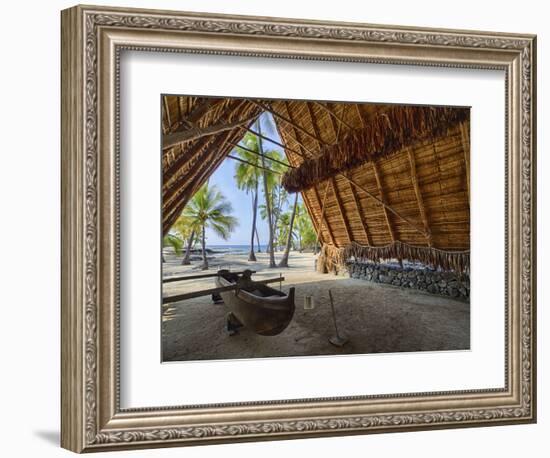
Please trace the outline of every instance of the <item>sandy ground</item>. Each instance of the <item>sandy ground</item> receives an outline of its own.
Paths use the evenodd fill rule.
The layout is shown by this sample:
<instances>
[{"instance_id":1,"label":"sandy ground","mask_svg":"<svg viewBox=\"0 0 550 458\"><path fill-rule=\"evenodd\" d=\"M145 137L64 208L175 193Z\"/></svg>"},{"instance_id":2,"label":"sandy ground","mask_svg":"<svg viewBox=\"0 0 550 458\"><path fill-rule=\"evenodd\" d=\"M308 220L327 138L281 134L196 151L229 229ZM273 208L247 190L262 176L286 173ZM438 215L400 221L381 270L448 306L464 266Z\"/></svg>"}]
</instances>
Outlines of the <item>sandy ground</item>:
<instances>
[{"instance_id":1,"label":"sandy ground","mask_svg":"<svg viewBox=\"0 0 550 458\"><path fill-rule=\"evenodd\" d=\"M229 336L225 328L227 310L223 304L213 304L209 296L184 301L163 306L163 361L228 359L262 357L352 354L470 349L470 319L469 304L448 298L355 279L314 272L314 254L292 252L289 263L292 267L268 269L266 253L257 254L258 262L247 262L247 255L228 255L212 260L210 269L213 273L221 267L239 271L248 268L259 272L253 276L258 279L277 277L281 274L285 277L282 287L283 291L296 285L296 310L292 322L280 335L271 337L259 336L243 327L236 336ZM164 296L214 287L214 279L206 279L164 284ZM180 266L180 258L166 254L163 269L164 276L199 273L200 261L194 261L192 266ZM329 343L328 339L335 334L328 294L330 288L333 294L340 334L350 340L344 347L338 348ZM313 295L316 307L308 311L303 308L305 295ZM278 282L271 287L279 288Z\"/></svg>"}]
</instances>

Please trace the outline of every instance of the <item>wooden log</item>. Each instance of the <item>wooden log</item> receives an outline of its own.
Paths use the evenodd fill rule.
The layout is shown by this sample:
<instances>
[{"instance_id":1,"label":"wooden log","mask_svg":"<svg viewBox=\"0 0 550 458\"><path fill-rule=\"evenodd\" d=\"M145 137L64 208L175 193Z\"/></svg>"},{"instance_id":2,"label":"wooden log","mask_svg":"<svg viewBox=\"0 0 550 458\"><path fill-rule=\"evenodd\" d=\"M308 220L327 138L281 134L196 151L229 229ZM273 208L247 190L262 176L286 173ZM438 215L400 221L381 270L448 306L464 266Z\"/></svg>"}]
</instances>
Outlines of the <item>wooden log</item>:
<instances>
[{"instance_id":1,"label":"wooden log","mask_svg":"<svg viewBox=\"0 0 550 458\"><path fill-rule=\"evenodd\" d=\"M213 294L218 294L222 292L233 291L241 288L241 285L236 284L224 287L211 288L206 290L196 291L167 297L163 297L162 302L163 304L172 303L194 298L199 297L205 296ZM251 283L266 284L284 281L285 277L279 277L263 280L254 281Z\"/></svg>"},{"instance_id":2,"label":"wooden log","mask_svg":"<svg viewBox=\"0 0 550 458\"><path fill-rule=\"evenodd\" d=\"M215 277L219 276L219 272L214 273L202 274L197 275L185 276L177 276L167 277L163 278L162 282L167 283L186 280L191 280L198 279ZM240 275L244 273L244 271L238 271L234 272L230 272L235 274ZM250 270L251 274L257 273L255 270Z\"/></svg>"},{"instance_id":3,"label":"wooden log","mask_svg":"<svg viewBox=\"0 0 550 458\"><path fill-rule=\"evenodd\" d=\"M211 125L203 128L197 127L193 127L181 132L164 135L162 142L163 143L162 148L167 149L177 145L177 144L192 141L203 137L210 136L221 133L251 122L258 116L254 115L244 119L231 122L228 122Z\"/></svg>"}]
</instances>

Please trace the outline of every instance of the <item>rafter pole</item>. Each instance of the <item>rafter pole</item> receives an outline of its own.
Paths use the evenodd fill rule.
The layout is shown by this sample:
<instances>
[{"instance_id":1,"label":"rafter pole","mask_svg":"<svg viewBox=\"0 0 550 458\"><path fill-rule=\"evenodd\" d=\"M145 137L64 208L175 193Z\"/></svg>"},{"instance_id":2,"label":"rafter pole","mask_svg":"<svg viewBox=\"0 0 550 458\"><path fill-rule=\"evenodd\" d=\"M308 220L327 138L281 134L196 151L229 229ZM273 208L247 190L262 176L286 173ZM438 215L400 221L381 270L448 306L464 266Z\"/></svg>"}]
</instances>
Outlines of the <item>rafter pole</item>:
<instances>
[{"instance_id":1,"label":"rafter pole","mask_svg":"<svg viewBox=\"0 0 550 458\"><path fill-rule=\"evenodd\" d=\"M317 244L319 240L319 236L322 232L323 226L325 219L324 217L326 205L326 199L327 199L330 182L327 181L327 183L325 187L324 195L322 203L321 212L321 218L319 231L316 244ZM335 240L327 221L327 230L333 246L336 246Z\"/></svg>"},{"instance_id":2,"label":"rafter pole","mask_svg":"<svg viewBox=\"0 0 550 458\"><path fill-rule=\"evenodd\" d=\"M329 107L324 105L323 103L316 101L314 101L315 104L323 109L328 113L341 124L347 127L348 129L353 130L354 128L341 117L342 116L337 115L335 111Z\"/></svg>"},{"instance_id":3,"label":"rafter pole","mask_svg":"<svg viewBox=\"0 0 550 458\"><path fill-rule=\"evenodd\" d=\"M306 135L322 144L327 144L323 140L317 137L295 122L284 116L274 110L269 106L263 103L252 99L248 100L253 103L265 111L269 112L274 116L280 119Z\"/></svg>"},{"instance_id":4,"label":"rafter pole","mask_svg":"<svg viewBox=\"0 0 550 458\"><path fill-rule=\"evenodd\" d=\"M354 240L352 232L347 218L345 213L345 209L341 200L337 185L336 180L333 176L330 180L335 197L338 209L345 228L349 243L350 243Z\"/></svg>"},{"instance_id":5,"label":"rafter pole","mask_svg":"<svg viewBox=\"0 0 550 458\"><path fill-rule=\"evenodd\" d=\"M168 96L163 96L163 101L164 109L166 116L167 124L167 131L170 131L172 126L169 110L168 101Z\"/></svg>"},{"instance_id":6,"label":"rafter pole","mask_svg":"<svg viewBox=\"0 0 550 458\"><path fill-rule=\"evenodd\" d=\"M464 156L465 165L467 182L468 201L470 201L470 142L469 133L465 122L461 122L460 125L461 139Z\"/></svg>"},{"instance_id":7,"label":"rafter pole","mask_svg":"<svg viewBox=\"0 0 550 458\"><path fill-rule=\"evenodd\" d=\"M225 157L245 164L246 164L259 169L267 171L271 173L277 174L281 174L282 173L259 165L254 164L248 161L232 155L229 154ZM267 159L267 158L268 157L264 156L263 157Z\"/></svg>"},{"instance_id":8,"label":"rafter pole","mask_svg":"<svg viewBox=\"0 0 550 458\"><path fill-rule=\"evenodd\" d=\"M426 238L429 246L432 247L432 237L423 199L418 181L416 169L416 162L414 152L411 148L407 148L407 152L410 166L411 180L418 204L420 216L423 223L426 234Z\"/></svg>"},{"instance_id":9,"label":"rafter pole","mask_svg":"<svg viewBox=\"0 0 550 458\"><path fill-rule=\"evenodd\" d=\"M381 201L385 202L384 190L382 185L377 164L374 160L372 163L373 170L377 185L378 191L380 195ZM387 206L383 204L383 210L385 218L387 223L388 229L392 243L393 243L396 239L393 227L388 213Z\"/></svg>"},{"instance_id":10,"label":"rafter pole","mask_svg":"<svg viewBox=\"0 0 550 458\"><path fill-rule=\"evenodd\" d=\"M261 138L282 148L286 151L287 150L300 156L303 156L300 152L281 143L264 135L257 132L249 127L242 127L240 128L246 130L255 135Z\"/></svg>"},{"instance_id":11,"label":"rafter pole","mask_svg":"<svg viewBox=\"0 0 550 458\"><path fill-rule=\"evenodd\" d=\"M352 195L355 206L363 231L368 246L371 246L372 244L367 225L362 215L364 214L359 197L358 197L355 186L352 185L350 181L347 181L348 186L350 191Z\"/></svg>"},{"instance_id":12,"label":"rafter pole","mask_svg":"<svg viewBox=\"0 0 550 458\"><path fill-rule=\"evenodd\" d=\"M163 136L163 149L168 149L180 143L184 143L199 139L200 138L217 134L230 130L252 121L259 115L254 115L242 120L239 120L227 123L221 123L202 128L197 126L178 132L167 134Z\"/></svg>"},{"instance_id":13,"label":"rafter pole","mask_svg":"<svg viewBox=\"0 0 550 458\"><path fill-rule=\"evenodd\" d=\"M243 150L251 153L257 156L262 157L267 160L274 162L286 167L291 168L295 168L295 166L289 164L270 157L265 155L266 154L262 155L258 152L241 145L237 142L227 142L229 143L233 146L234 146ZM280 172L275 172L278 173Z\"/></svg>"},{"instance_id":14,"label":"rafter pole","mask_svg":"<svg viewBox=\"0 0 550 458\"><path fill-rule=\"evenodd\" d=\"M321 240L324 245L325 242L325 238L320 232L319 223L313 216L313 210L308 196L307 196L305 191L302 191L301 193L303 201L310 217L310 219L314 227L315 232L317 236L317 240ZM318 199L318 195L314 189L315 198Z\"/></svg>"}]
</instances>

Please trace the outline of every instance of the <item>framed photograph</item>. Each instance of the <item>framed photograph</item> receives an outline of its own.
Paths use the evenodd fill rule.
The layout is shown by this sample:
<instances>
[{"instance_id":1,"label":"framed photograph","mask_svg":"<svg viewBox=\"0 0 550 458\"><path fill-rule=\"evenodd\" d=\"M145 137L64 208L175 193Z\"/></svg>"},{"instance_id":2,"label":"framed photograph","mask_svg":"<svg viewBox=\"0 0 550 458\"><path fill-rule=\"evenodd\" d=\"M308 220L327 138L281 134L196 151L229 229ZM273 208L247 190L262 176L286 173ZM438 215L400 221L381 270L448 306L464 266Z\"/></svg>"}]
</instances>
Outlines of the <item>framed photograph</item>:
<instances>
[{"instance_id":1,"label":"framed photograph","mask_svg":"<svg viewBox=\"0 0 550 458\"><path fill-rule=\"evenodd\" d=\"M83 6L62 11L62 447L78 452L536 422L535 87L536 37L527 35Z\"/></svg>"}]
</instances>

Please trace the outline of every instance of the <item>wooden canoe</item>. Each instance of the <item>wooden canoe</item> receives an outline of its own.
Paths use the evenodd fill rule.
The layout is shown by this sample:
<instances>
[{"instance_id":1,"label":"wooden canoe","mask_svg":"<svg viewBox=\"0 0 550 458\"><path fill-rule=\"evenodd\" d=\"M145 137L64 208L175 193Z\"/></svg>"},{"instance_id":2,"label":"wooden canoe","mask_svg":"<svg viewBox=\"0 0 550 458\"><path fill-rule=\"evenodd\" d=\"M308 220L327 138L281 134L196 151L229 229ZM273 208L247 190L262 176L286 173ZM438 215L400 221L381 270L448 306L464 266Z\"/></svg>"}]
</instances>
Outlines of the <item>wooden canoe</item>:
<instances>
[{"instance_id":1,"label":"wooden canoe","mask_svg":"<svg viewBox=\"0 0 550 458\"><path fill-rule=\"evenodd\" d=\"M224 287L237 284L239 288L234 291L226 291L220 293L224 302L238 322L258 334L265 336L273 336L281 333L291 322L295 309L294 297L296 292L292 286L287 294L252 280L249 275L239 276L228 271L219 271L215 281L217 287Z\"/></svg>"}]
</instances>

